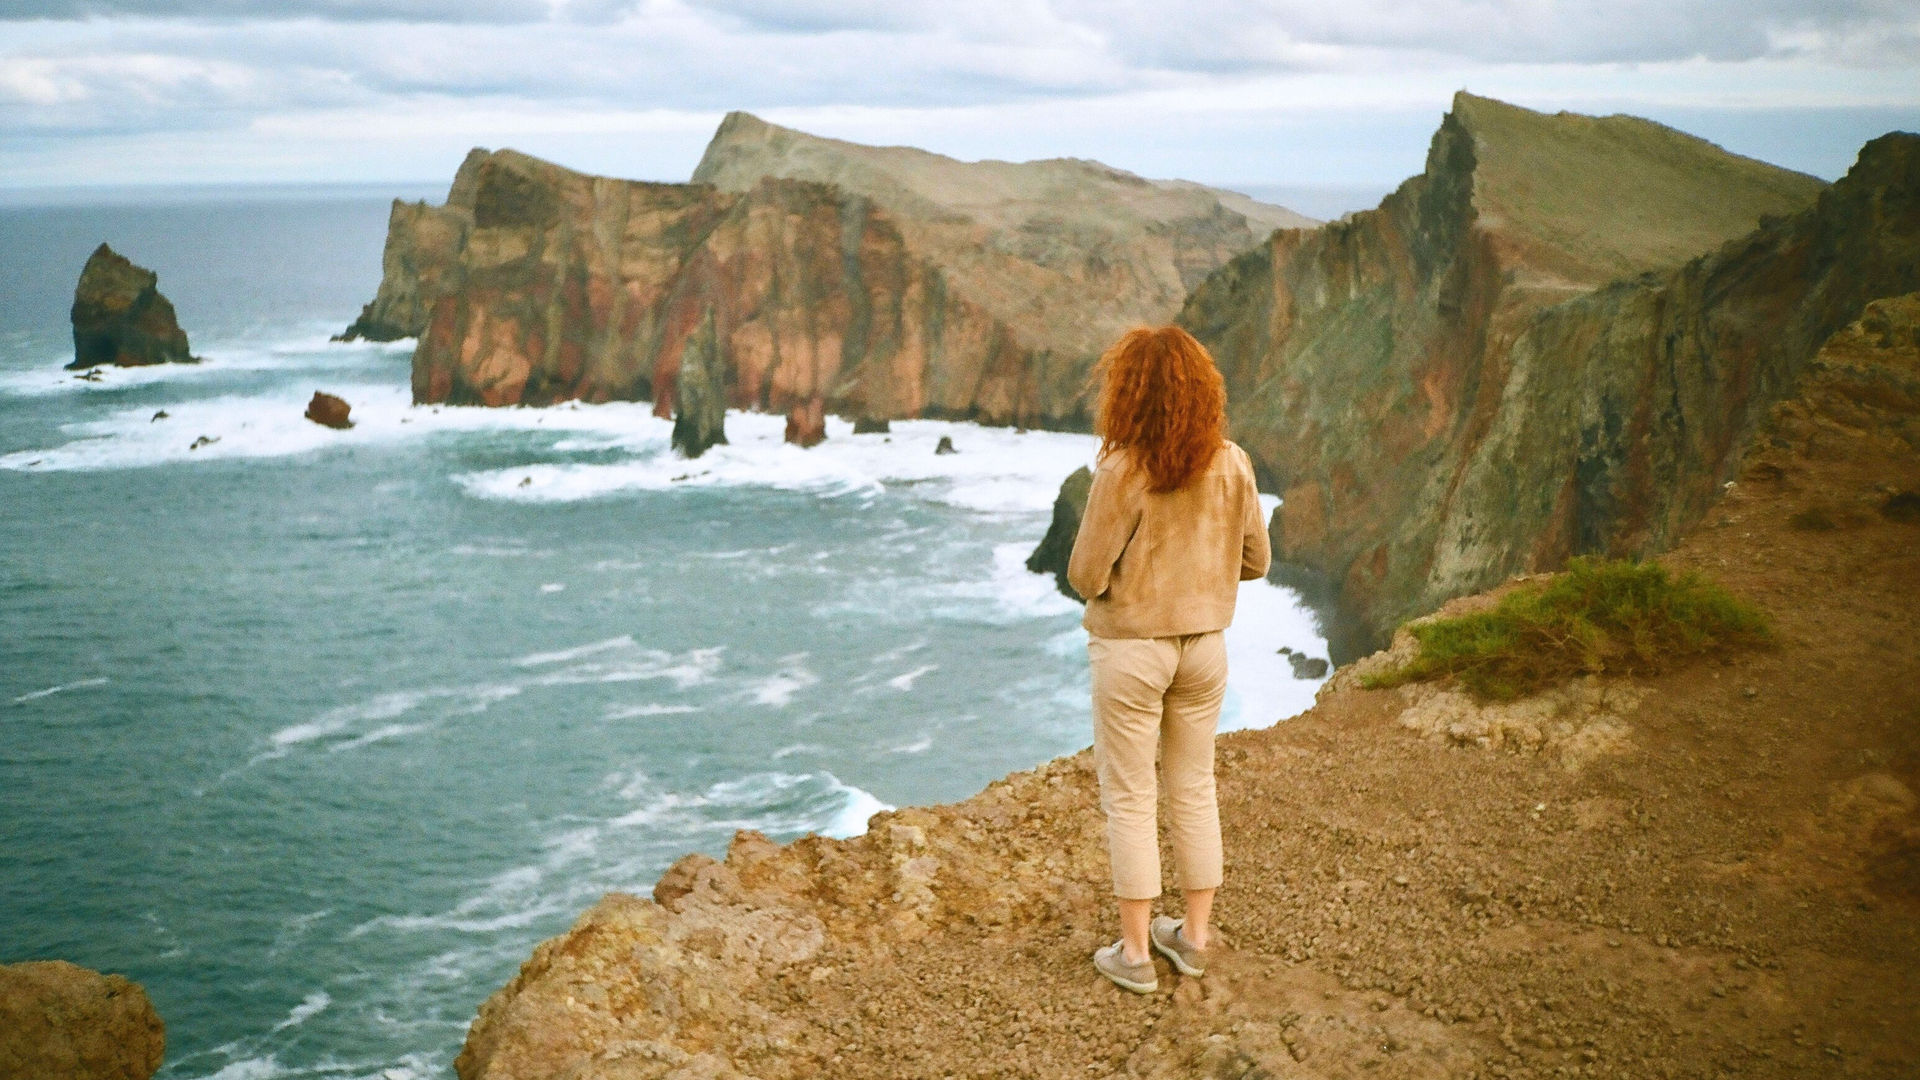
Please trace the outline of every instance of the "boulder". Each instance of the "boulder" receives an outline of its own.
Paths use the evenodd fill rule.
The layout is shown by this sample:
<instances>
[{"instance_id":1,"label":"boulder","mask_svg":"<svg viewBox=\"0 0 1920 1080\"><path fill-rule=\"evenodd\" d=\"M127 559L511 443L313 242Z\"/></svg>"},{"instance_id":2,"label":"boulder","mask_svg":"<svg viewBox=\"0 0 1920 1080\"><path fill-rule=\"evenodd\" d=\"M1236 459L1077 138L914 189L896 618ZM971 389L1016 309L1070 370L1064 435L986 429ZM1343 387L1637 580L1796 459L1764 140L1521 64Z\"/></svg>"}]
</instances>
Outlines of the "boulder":
<instances>
[{"instance_id":1,"label":"boulder","mask_svg":"<svg viewBox=\"0 0 1920 1080\"><path fill-rule=\"evenodd\" d=\"M165 1048L165 1028L142 987L120 975L105 975L62 961L39 961L0 966L0 1077L24 1080L148 1080L160 1066Z\"/></svg>"},{"instance_id":2,"label":"boulder","mask_svg":"<svg viewBox=\"0 0 1920 1080\"><path fill-rule=\"evenodd\" d=\"M941 455L954 454L958 452L950 437L943 435L939 439L934 452L937 455Z\"/></svg>"},{"instance_id":3,"label":"boulder","mask_svg":"<svg viewBox=\"0 0 1920 1080\"><path fill-rule=\"evenodd\" d=\"M815 446L826 439L824 401L817 397L796 404L789 410L784 436L786 442L805 448Z\"/></svg>"},{"instance_id":4,"label":"boulder","mask_svg":"<svg viewBox=\"0 0 1920 1080\"><path fill-rule=\"evenodd\" d=\"M1055 502L1052 519L1044 538L1025 563L1028 570L1035 573L1053 573L1057 587L1062 594L1077 601L1083 600L1070 586L1067 576L1068 562L1084 512L1093 474L1083 465L1064 480Z\"/></svg>"},{"instance_id":5,"label":"boulder","mask_svg":"<svg viewBox=\"0 0 1920 1080\"><path fill-rule=\"evenodd\" d=\"M353 422L349 419L350 405L339 397L316 390L305 411L305 417L314 422L334 429L345 429L353 427Z\"/></svg>"},{"instance_id":6,"label":"boulder","mask_svg":"<svg viewBox=\"0 0 1920 1080\"><path fill-rule=\"evenodd\" d=\"M713 311L708 308L696 332L689 337L682 351L675 383L673 447L689 459L697 458L713 446L727 443L724 427L726 404L726 368L717 337Z\"/></svg>"},{"instance_id":7,"label":"boulder","mask_svg":"<svg viewBox=\"0 0 1920 1080\"><path fill-rule=\"evenodd\" d=\"M138 266L102 243L92 254L81 272L70 313L75 356L68 369L85 369L103 366L140 366L164 363L193 363L187 336L178 324L172 304L157 289L157 273Z\"/></svg>"}]
</instances>

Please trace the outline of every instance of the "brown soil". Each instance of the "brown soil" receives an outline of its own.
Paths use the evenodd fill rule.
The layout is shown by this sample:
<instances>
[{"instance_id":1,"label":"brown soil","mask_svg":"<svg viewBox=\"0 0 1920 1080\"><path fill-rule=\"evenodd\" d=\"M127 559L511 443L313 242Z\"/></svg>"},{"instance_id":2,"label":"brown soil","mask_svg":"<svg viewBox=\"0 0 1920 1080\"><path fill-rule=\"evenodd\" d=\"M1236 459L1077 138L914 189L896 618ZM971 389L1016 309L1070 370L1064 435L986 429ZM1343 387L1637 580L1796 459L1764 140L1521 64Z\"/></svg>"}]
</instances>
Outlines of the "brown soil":
<instances>
[{"instance_id":1,"label":"brown soil","mask_svg":"<svg viewBox=\"0 0 1920 1080\"><path fill-rule=\"evenodd\" d=\"M463 1076L756 1077L1912 1077L1920 1074L1920 812L1920 525L1881 511L1920 486L1920 456L1885 430L1787 417L1776 446L1756 456L1705 526L1665 561L1707 573L1773 616L1780 644L1643 679L1599 679L1527 714L1485 713L1421 687L1367 692L1345 668L1310 713L1271 729L1224 735L1218 761L1228 870L1216 914L1223 941L1204 980L1181 978L1160 961L1160 992L1136 997L1098 979L1088 955L1115 934L1094 782L1086 753L1004 780L962 804L877 816L867 837L776 846L744 834L723 866L694 856L661 881L662 905L613 896L540 953L483 1011L459 1065ZM1794 519L1817 504L1833 527L1797 528Z\"/></svg>"}]
</instances>

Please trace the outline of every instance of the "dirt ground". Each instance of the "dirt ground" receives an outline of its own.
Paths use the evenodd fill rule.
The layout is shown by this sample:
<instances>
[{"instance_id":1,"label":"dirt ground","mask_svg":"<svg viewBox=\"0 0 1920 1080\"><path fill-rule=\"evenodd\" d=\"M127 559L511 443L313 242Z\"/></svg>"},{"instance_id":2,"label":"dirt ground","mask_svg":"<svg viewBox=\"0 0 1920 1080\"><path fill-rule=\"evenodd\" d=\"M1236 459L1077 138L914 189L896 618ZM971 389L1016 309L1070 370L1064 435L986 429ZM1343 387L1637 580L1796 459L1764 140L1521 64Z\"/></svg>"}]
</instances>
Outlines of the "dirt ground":
<instances>
[{"instance_id":1,"label":"dirt ground","mask_svg":"<svg viewBox=\"0 0 1920 1080\"><path fill-rule=\"evenodd\" d=\"M1098 978L1088 956L1116 935L1094 781L1086 753L1001 781L967 802L879 816L866 838L776 846L746 835L724 865L691 858L662 879L663 907L632 898L583 919L483 1010L460 1066L464 1077L539 1076L559 1016L566 1016L576 1077L1694 1077L1920 1077L1920 539L1897 493L1920 491L1920 456L1885 427L1840 425L1816 408L1785 415L1778 436L1667 564L1701 570L1771 614L1779 645L1648 676L1605 676L1517 706L1483 708L1432 687L1360 690L1353 665L1329 683L1314 711L1281 725L1221 737L1219 767L1227 869L1215 915L1222 940L1204 980L1182 978L1159 960L1160 992L1135 997Z\"/></svg>"}]
</instances>

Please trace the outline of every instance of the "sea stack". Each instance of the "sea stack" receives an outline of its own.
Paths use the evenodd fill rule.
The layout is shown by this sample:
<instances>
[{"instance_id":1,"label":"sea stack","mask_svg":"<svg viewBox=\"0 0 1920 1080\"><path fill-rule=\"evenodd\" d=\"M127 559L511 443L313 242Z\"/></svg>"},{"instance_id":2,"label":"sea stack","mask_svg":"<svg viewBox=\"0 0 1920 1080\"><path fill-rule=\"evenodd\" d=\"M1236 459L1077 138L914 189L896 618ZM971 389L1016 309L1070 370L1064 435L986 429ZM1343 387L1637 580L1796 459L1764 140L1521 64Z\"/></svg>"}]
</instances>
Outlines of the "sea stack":
<instances>
[{"instance_id":1,"label":"sea stack","mask_svg":"<svg viewBox=\"0 0 1920 1080\"><path fill-rule=\"evenodd\" d=\"M810 448L826 440L824 400L818 397L810 399L794 404L788 413L784 436L786 442L805 448Z\"/></svg>"},{"instance_id":2,"label":"sea stack","mask_svg":"<svg viewBox=\"0 0 1920 1080\"><path fill-rule=\"evenodd\" d=\"M1025 562L1027 569L1034 573L1052 573L1055 577L1057 587L1062 594L1077 601L1084 601L1070 586L1067 576L1068 563L1084 513L1090 491L1092 476L1090 469L1083 465L1064 480L1055 501L1051 523L1043 539Z\"/></svg>"},{"instance_id":3,"label":"sea stack","mask_svg":"<svg viewBox=\"0 0 1920 1080\"><path fill-rule=\"evenodd\" d=\"M172 304L157 289L157 273L132 263L103 243L91 254L80 276L70 314L75 353L70 369L194 362L185 332L179 327Z\"/></svg>"},{"instance_id":4,"label":"sea stack","mask_svg":"<svg viewBox=\"0 0 1920 1080\"><path fill-rule=\"evenodd\" d=\"M689 459L698 458L713 446L727 443L724 427L726 403L725 370L719 347L713 312L709 307L696 331L689 337L683 349L675 382L674 425L671 438L673 447Z\"/></svg>"}]
</instances>

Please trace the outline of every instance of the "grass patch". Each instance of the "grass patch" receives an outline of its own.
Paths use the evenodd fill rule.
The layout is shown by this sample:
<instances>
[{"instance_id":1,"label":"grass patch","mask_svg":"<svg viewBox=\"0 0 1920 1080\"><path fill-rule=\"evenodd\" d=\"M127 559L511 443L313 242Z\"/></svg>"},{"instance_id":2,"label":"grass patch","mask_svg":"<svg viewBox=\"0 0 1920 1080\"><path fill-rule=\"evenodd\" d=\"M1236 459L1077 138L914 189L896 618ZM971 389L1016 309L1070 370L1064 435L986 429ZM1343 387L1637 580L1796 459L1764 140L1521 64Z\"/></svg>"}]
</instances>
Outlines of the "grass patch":
<instances>
[{"instance_id":1,"label":"grass patch","mask_svg":"<svg viewBox=\"0 0 1920 1080\"><path fill-rule=\"evenodd\" d=\"M1673 574L1660 564L1578 557L1570 561L1566 571L1545 582L1515 588L1491 610L1416 624L1408 628L1421 650L1408 664L1361 680L1370 690L1449 676L1482 700L1513 700L1580 674L1654 672L1677 660L1732 648L1768 644L1773 636L1764 614L1693 572Z\"/></svg>"}]
</instances>

